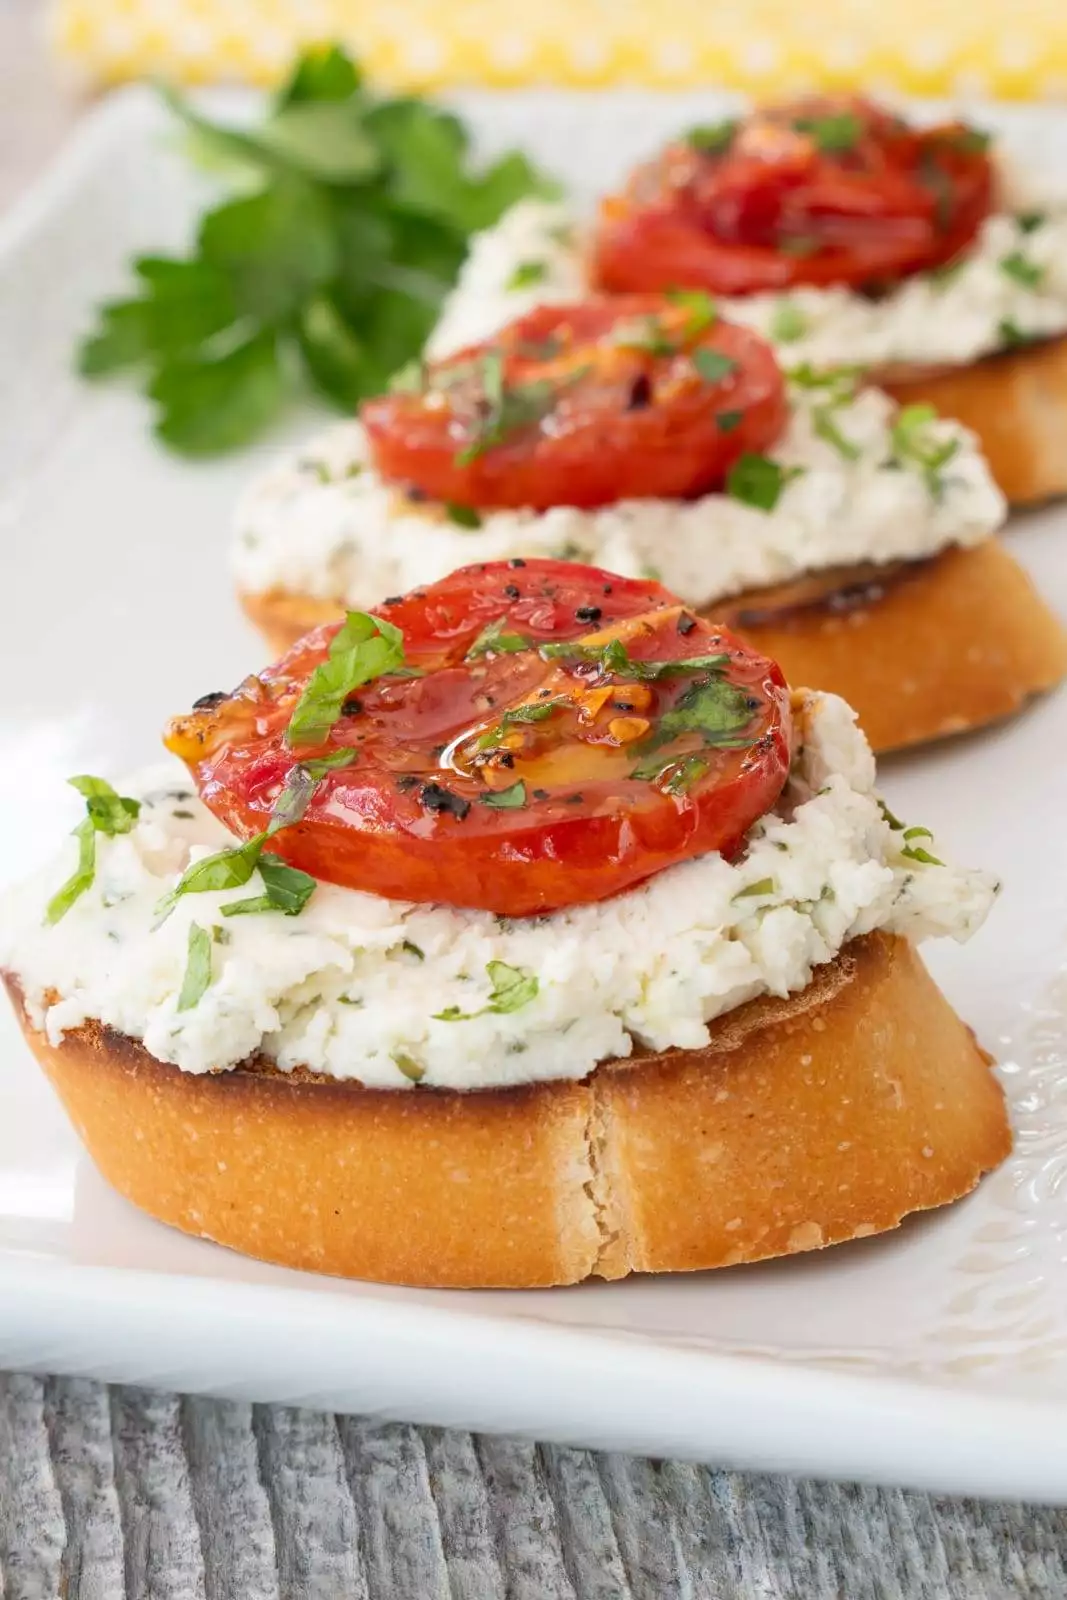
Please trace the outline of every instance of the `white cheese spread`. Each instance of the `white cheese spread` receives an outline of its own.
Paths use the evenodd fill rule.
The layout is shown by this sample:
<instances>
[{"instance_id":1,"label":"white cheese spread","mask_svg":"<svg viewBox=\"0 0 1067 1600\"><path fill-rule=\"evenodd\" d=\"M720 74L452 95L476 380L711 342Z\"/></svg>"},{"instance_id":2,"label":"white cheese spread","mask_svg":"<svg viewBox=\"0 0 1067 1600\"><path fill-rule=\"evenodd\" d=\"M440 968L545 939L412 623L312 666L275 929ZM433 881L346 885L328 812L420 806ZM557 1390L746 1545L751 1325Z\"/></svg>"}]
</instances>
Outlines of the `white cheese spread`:
<instances>
[{"instance_id":1,"label":"white cheese spread","mask_svg":"<svg viewBox=\"0 0 1067 1600\"><path fill-rule=\"evenodd\" d=\"M715 852L676 867L608 901L523 921L444 906L416 906L321 883L301 914L220 915L234 890L185 894L161 925L155 907L189 863L233 841L196 798L177 762L140 776L121 791L142 798L144 808L130 834L96 838L97 868L93 884L54 926L43 925L44 906L75 866L73 841L52 865L8 898L0 925L0 965L21 979L31 1019L54 1042L92 1018L142 1042L155 1057L194 1074L229 1068L258 1053L279 1065L399 1090L422 1083L459 1090L585 1076L602 1060L629 1055L635 1042L653 1049L698 1048L707 1041L707 1021L761 994L795 993L853 937L881 927L916 939L941 934L965 940L983 921L997 888L987 874L931 863L934 844L891 825L874 792L874 760L848 706L834 697L811 695L799 713L801 742L789 784L776 810L753 826L742 855L730 864ZM210 982L194 1006L179 1008L192 922L213 935ZM537 981L533 997L511 1012L486 1012L494 961ZM242 893L260 893L258 874Z\"/></svg>"},{"instance_id":2,"label":"white cheese spread","mask_svg":"<svg viewBox=\"0 0 1067 1600\"><path fill-rule=\"evenodd\" d=\"M692 501L636 500L590 510L566 507L485 512L478 527L458 526L440 505L414 502L381 479L369 464L366 438L358 421L339 424L254 482L238 504L231 568L243 593L283 592L362 606L442 577L463 564L515 557L554 557L597 564L626 576L654 576L692 605L705 605L741 592L785 582L805 572L865 562L886 563L924 558L953 545L974 546L1002 524L1006 506L972 435L954 422L929 423L925 434L933 445L955 441L955 452L934 478L894 440L895 407L881 391L867 390L826 410L827 392L793 385L788 428L768 454L785 469L802 469L788 479L773 510L765 511L718 491Z\"/></svg>"},{"instance_id":3,"label":"white cheese spread","mask_svg":"<svg viewBox=\"0 0 1067 1600\"><path fill-rule=\"evenodd\" d=\"M830 365L849 363L876 368L894 364L966 365L1021 339L1053 337L1067 333L1067 204L1061 194L1058 208L1040 213L997 213L986 219L971 251L949 270L911 276L877 300L843 287L799 288L784 294L717 299L722 314L749 325L781 348L782 361ZM471 253L427 347L435 358L488 337L536 303L564 303L584 294L584 248L578 224L559 204L524 200L472 244ZM537 283L511 288L519 265L538 264Z\"/></svg>"}]
</instances>

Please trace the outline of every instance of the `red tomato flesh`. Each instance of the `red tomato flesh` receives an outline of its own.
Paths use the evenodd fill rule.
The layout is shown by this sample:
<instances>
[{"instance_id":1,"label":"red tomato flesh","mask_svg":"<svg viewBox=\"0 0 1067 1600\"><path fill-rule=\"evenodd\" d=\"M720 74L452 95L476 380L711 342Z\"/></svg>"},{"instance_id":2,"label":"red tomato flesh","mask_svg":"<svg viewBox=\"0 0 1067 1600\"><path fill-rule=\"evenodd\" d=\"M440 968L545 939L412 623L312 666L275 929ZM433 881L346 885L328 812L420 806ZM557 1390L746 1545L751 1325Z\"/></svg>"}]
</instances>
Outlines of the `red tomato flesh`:
<instances>
[{"instance_id":1,"label":"red tomato flesh","mask_svg":"<svg viewBox=\"0 0 1067 1600\"><path fill-rule=\"evenodd\" d=\"M247 680L226 700L172 722L165 743L185 760L206 805L240 838L262 831L284 783L300 760L351 748L357 759L323 777L302 820L276 834L269 848L319 879L397 899L473 907L520 917L610 897L675 863L712 851L735 854L752 824L776 803L789 773L792 735L788 693L778 666L691 613L661 586L563 562L532 560L476 565L380 606L376 614L402 629L406 666L422 675L387 674L357 689L321 746L291 749L285 735L295 704L338 629L330 624L306 636L280 663Z\"/></svg>"},{"instance_id":2,"label":"red tomato flesh","mask_svg":"<svg viewBox=\"0 0 1067 1600\"><path fill-rule=\"evenodd\" d=\"M360 414L381 476L440 501L476 508L593 507L633 498L689 498L722 486L733 463L746 451L761 452L779 438L787 415L783 380L771 348L753 332L720 319L706 296L639 296L535 309L488 340L424 368L416 391L391 393L364 403Z\"/></svg>"},{"instance_id":3,"label":"red tomato flesh","mask_svg":"<svg viewBox=\"0 0 1067 1600\"><path fill-rule=\"evenodd\" d=\"M682 285L735 296L805 285L877 287L948 262L972 243L993 202L993 170L982 135L958 122L919 130L861 98L841 97L812 98L756 111L746 119L693 133L635 171L624 191L602 202L594 250L593 281L603 290L621 293L657 290Z\"/></svg>"}]
</instances>

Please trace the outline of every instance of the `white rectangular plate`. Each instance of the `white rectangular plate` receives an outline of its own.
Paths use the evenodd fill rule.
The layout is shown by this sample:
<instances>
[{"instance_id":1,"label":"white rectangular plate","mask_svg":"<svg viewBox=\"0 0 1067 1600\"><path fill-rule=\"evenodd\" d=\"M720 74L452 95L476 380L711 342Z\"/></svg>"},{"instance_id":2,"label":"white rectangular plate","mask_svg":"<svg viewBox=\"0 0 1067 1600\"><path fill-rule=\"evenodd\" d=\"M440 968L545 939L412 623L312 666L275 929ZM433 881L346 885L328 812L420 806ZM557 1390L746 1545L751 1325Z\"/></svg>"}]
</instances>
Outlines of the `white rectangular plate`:
<instances>
[{"instance_id":1,"label":"white rectangular plate","mask_svg":"<svg viewBox=\"0 0 1067 1600\"><path fill-rule=\"evenodd\" d=\"M933 972L1002 1062L1017 1131L1016 1154L972 1199L884 1238L770 1266L537 1293L429 1293L344 1283L270 1268L158 1227L113 1195L96 1175L5 1014L0 1024L0 1363L268 1400L272 1399L714 1461L1002 1495L1067 1499L1067 692L992 733L886 766L883 779L894 810L932 826L957 859L1000 870L1008 887L986 930L967 950L932 948ZM172 148L155 99L132 90L89 117L64 160L0 233L0 593L0 880L22 873L53 848L75 815L62 780L77 770L116 774L153 756L163 720L202 692L236 683L263 655L230 599L224 556L236 489L280 441L213 465L187 465L154 446L143 401L121 384L89 389L71 374L72 347L96 299L119 286L131 249L176 246L187 236L203 192ZM672 128L722 113L717 97L533 93L462 99L487 149L517 142L592 193ZM1067 510L1036 514L1012 528L1012 546L1055 604L1067 609ZM1025 154L1067 163L1067 114L1019 111L1000 116ZM298 437L313 422L309 413L290 419L285 436Z\"/></svg>"}]
</instances>

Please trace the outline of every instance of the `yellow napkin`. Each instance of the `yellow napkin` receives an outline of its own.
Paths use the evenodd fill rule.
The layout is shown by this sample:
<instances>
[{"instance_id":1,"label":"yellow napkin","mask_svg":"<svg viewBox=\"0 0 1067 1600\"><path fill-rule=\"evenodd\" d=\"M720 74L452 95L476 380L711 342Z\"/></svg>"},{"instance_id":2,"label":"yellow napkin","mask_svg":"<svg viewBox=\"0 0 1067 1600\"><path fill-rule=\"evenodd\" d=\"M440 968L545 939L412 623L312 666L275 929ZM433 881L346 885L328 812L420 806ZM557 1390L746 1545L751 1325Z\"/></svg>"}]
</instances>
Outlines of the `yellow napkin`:
<instances>
[{"instance_id":1,"label":"yellow napkin","mask_svg":"<svg viewBox=\"0 0 1067 1600\"><path fill-rule=\"evenodd\" d=\"M635 83L658 86L724 85L766 96L812 85L888 87L920 94L984 94L1015 98L1067 97L1067 0L778 0L53 0L53 30L58 50L98 81L158 74L185 83L231 80L267 84L277 80L301 44L338 39L377 77L393 85L420 88L478 83L504 86L546 82L580 87Z\"/></svg>"}]
</instances>

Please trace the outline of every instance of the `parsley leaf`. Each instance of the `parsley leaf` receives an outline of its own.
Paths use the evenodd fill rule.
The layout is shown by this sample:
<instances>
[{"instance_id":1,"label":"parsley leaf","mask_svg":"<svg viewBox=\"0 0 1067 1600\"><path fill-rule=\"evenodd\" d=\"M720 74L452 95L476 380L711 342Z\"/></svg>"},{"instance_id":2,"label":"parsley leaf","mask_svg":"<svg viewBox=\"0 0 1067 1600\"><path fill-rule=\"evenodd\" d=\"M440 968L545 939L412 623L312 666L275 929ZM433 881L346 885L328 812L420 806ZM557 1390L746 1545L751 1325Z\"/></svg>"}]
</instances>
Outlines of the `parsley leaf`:
<instances>
[{"instance_id":1,"label":"parsley leaf","mask_svg":"<svg viewBox=\"0 0 1067 1600\"><path fill-rule=\"evenodd\" d=\"M465 128L454 115L411 96L385 99L372 93L343 49L312 48L299 61L261 124L246 129L215 124L173 94L167 100L187 131L191 151L236 191L203 215L192 251L182 257L148 256L134 260L136 283L128 298L104 304L77 360L85 377L139 368L158 410L156 431L166 444L187 454L209 454L243 445L272 422L303 380L345 411L384 388L391 374L418 354L465 257L469 238L524 196L552 190L521 154L506 155L484 171L474 169Z\"/></svg>"},{"instance_id":2,"label":"parsley leaf","mask_svg":"<svg viewBox=\"0 0 1067 1600\"><path fill-rule=\"evenodd\" d=\"M308 874L287 864L274 854L266 853L259 858L258 867L265 891L263 895L250 897L244 900L225 904L220 909L223 916L278 910L289 916L297 915L303 910L316 888L316 879Z\"/></svg>"},{"instance_id":3,"label":"parsley leaf","mask_svg":"<svg viewBox=\"0 0 1067 1600\"><path fill-rule=\"evenodd\" d=\"M445 502L445 513L448 521L466 530L472 530L480 528L483 522L481 514L473 507L451 502Z\"/></svg>"},{"instance_id":4,"label":"parsley leaf","mask_svg":"<svg viewBox=\"0 0 1067 1600\"><path fill-rule=\"evenodd\" d=\"M737 361L717 351L699 348L692 353L693 364L699 375L705 382L713 384L719 382L737 369Z\"/></svg>"},{"instance_id":5,"label":"parsley leaf","mask_svg":"<svg viewBox=\"0 0 1067 1600\"><path fill-rule=\"evenodd\" d=\"M733 141L739 124L737 119L725 119L713 124L696 125L687 130L682 136L684 141L694 149L709 154L721 154L728 150Z\"/></svg>"},{"instance_id":6,"label":"parsley leaf","mask_svg":"<svg viewBox=\"0 0 1067 1600\"><path fill-rule=\"evenodd\" d=\"M522 635L505 631L505 619L501 618L486 625L479 634L466 653L465 660L471 660L490 653L503 654L518 653L531 647L530 639Z\"/></svg>"},{"instance_id":7,"label":"parsley leaf","mask_svg":"<svg viewBox=\"0 0 1067 1600\"><path fill-rule=\"evenodd\" d=\"M1035 342L1037 336L1026 333L1012 318L1003 318L998 325L998 336L1003 346L1007 348L1021 347Z\"/></svg>"},{"instance_id":8,"label":"parsley leaf","mask_svg":"<svg viewBox=\"0 0 1067 1600\"><path fill-rule=\"evenodd\" d=\"M482 358L480 380L487 407L485 415L478 421L468 442L455 456L455 465L466 465L520 429L541 420L554 406L557 394L556 386L545 379L507 388L505 384L503 356L498 350L491 350Z\"/></svg>"},{"instance_id":9,"label":"parsley leaf","mask_svg":"<svg viewBox=\"0 0 1067 1600\"><path fill-rule=\"evenodd\" d=\"M53 926L92 885L95 879L96 851L95 837L98 832L110 837L127 833L131 830L141 810L141 802L132 798L121 796L105 780L88 775L78 775L67 781L85 798L87 815L72 832L78 841L78 861L75 870L51 899L46 907L45 922Z\"/></svg>"},{"instance_id":10,"label":"parsley leaf","mask_svg":"<svg viewBox=\"0 0 1067 1600\"><path fill-rule=\"evenodd\" d=\"M743 418L743 412L739 410L729 410L717 414L715 419L718 430L723 433L730 433L739 425Z\"/></svg>"},{"instance_id":11,"label":"parsley leaf","mask_svg":"<svg viewBox=\"0 0 1067 1600\"><path fill-rule=\"evenodd\" d=\"M862 453L860 448L843 434L835 421L834 414L835 407L831 404L824 404L814 408L812 415L814 431L817 437L830 444L846 460L858 460Z\"/></svg>"},{"instance_id":12,"label":"parsley leaf","mask_svg":"<svg viewBox=\"0 0 1067 1600\"><path fill-rule=\"evenodd\" d=\"M1037 264L1029 260L1019 251L1013 251L999 260L999 268L1004 274L1025 287L1033 289L1041 285L1045 277L1045 269Z\"/></svg>"},{"instance_id":13,"label":"parsley leaf","mask_svg":"<svg viewBox=\"0 0 1067 1600\"><path fill-rule=\"evenodd\" d=\"M787 298L782 298L777 303L771 321L769 330L771 339L780 343L794 342L804 337L808 330L808 319L798 306Z\"/></svg>"},{"instance_id":14,"label":"parsley leaf","mask_svg":"<svg viewBox=\"0 0 1067 1600\"><path fill-rule=\"evenodd\" d=\"M544 261L530 260L519 263L510 276L505 286L507 291L517 291L543 283L548 275L547 265Z\"/></svg>"},{"instance_id":15,"label":"parsley leaf","mask_svg":"<svg viewBox=\"0 0 1067 1600\"><path fill-rule=\"evenodd\" d=\"M187 963L176 1009L181 1012L195 1008L210 985L212 978L212 939L207 930L192 921L188 929Z\"/></svg>"},{"instance_id":16,"label":"parsley leaf","mask_svg":"<svg viewBox=\"0 0 1067 1600\"><path fill-rule=\"evenodd\" d=\"M440 1013L435 1014L435 1020L452 1021L470 1020L486 1014L510 1014L529 1004L539 994L539 981L536 976L500 961L493 960L487 963L486 971L491 983L490 1001L476 1012L464 1013L456 1006L450 1006Z\"/></svg>"},{"instance_id":17,"label":"parsley leaf","mask_svg":"<svg viewBox=\"0 0 1067 1600\"><path fill-rule=\"evenodd\" d=\"M526 804L527 798L525 783L520 779L509 787L501 790L486 794L480 797L479 803L492 809L515 809L520 808Z\"/></svg>"},{"instance_id":18,"label":"parsley leaf","mask_svg":"<svg viewBox=\"0 0 1067 1600\"><path fill-rule=\"evenodd\" d=\"M666 297L671 303L679 306L687 312L687 319L685 331L687 337L695 338L713 326L718 319L718 311L714 300L706 291L700 290L670 289L666 291Z\"/></svg>"},{"instance_id":19,"label":"parsley leaf","mask_svg":"<svg viewBox=\"0 0 1067 1600\"><path fill-rule=\"evenodd\" d=\"M752 722L753 712L748 692L724 679L713 677L697 682L684 692L675 704L660 717L656 735L657 742L665 743L686 732L697 731L709 745L729 745L739 733Z\"/></svg>"},{"instance_id":20,"label":"parsley leaf","mask_svg":"<svg viewBox=\"0 0 1067 1600\"><path fill-rule=\"evenodd\" d=\"M726 484L727 492L734 498L747 505L769 512L775 509L785 487L803 469L785 468L770 458L754 452L745 452L735 461L728 474Z\"/></svg>"},{"instance_id":21,"label":"parsley leaf","mask_svg":"<svg viewBox=\"0 0 1067 1600\"><path fill-rule=\"evenodd\" d=\"M849 111L818 117L803 117L795 119L794 126L798 131L810 134L819 149L826 153L835 153L852 150L863 134L863 123L860 117Z\"/></svg>"},{"instance_id":22,"label":"parsley leaf","mask_svg":"<svg viewBox=\"0 0 1067 1600\"><path fill-rule=\"evenodd\" d=\"M400 630L386 620L360 612L348 612L344 623L331 640L327 658L312 673L291 717L286 736L289 746L323 744L342 714L344 702L354 689L401 666L404 661L403 636Z\"/></svg>"},{"instance_id":23,"label":"parsley leaf","mask_svg":"<svg viewBox=\"0 0 1067 1600\"><path fill-rule=\"evenodd\" d=\"M926 402L902 407L891 424L890 433L895 459L902 465L913 465L920 469L932 494L939 495L943 487L939 472L958 452L961 443L957 437L938 441L930 431L930 424L939 420L935 408Z\"/></svg>"},{"instance_id":24,"label":"parsley leaf","mask_svg":"<svg viewBox=\"0 0 1067 1600\"><path fill-rule=\"evenodd\" d=\"M655 314L619 319L611 334L610 343L618 348L636 350L655 355L670 355L676 353L677 347L667 336L660 320Z\"/></svg>"},{"instance_id":25,"label":"parsley leaf","mask_svg":"<svg viewBox=\"0 0 1067 1600\"><path fill-rule=\"evenodd\" d=\"M1046 212L1036 210L1018 214L1015 219L1017 225L1023 234L1029 235L1045 224L1048 219Z\"/></svg>"}]
</instances>

